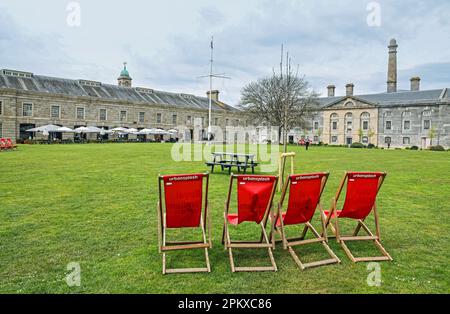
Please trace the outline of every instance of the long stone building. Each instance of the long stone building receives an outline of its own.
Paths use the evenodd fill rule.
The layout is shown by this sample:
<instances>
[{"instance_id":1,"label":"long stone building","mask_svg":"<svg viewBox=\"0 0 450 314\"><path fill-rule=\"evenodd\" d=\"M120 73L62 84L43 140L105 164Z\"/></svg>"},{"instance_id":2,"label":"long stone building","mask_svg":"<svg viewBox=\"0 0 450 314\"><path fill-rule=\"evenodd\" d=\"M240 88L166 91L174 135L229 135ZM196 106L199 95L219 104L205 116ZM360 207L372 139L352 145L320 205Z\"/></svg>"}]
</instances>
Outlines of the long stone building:
<instances>
[{"instance_id":1,"label":"long stone building","mask_svg":"<svg viewBox=\"0 0 450 314\"><path fill-rule=\"evenodd\" d=\"M335 85L328 85L327 97L318 98L318 110L312 115L310 126L303 130L299 129L292 130L289 135L291 143L297 141L301 138L308 138L314 142L321 142L331 145L348 145L354 142L360 142L366 145L370 143L382 147L394 147L404 148L414 146L421 148L426 148L432 145L440 145L450 148L450 88L427 90L420 90L420 77L412 77L410 81L410 90L397 90L397 41L393 38L389 44L387 88L386 92L380 93L358 95L354 93L355 86L351 83L347 84L345 90L345 96L335 96Z\"/></svg>"},{"instance_id":2,"label":"long stone building","mask_svg":"<svg viewBox=\"0 0 450 314\"><path fill-rule=\"evenodd\" d=\"M202 97L179 93L171 93L132 86L132 79L125 65L115 85L82 79L78 80L49 77L26 72L11 70L0 70L0 137L7 137L20 141L36 135L25 130L47 124L63 125L72 128L80 126L93 126L111 129L116 127L151 128L170 129L176 127L181 131L179 135L180 139L186 141L205 138L207 133L209 97ZM420 90L420 77L412 77L410 90L397 90L397 42L393 38L389 44L387 85L386 92L360 95L354 93L355 87L352 83L346 85L345 96L335 96L335 85L328 86L327 97L322 97L317 100L317 108L309 120L311 124L303 129L295 128L289 132L289 142L297 142L302 138L331 145L347 145L356 142L384 147L395 147L406 148L414 145L424 149L434 144L450 148L450 88L427 90ZM220 101L218 91L213 91L211 96L213 100L211 125L221 127L223 131L228 126L245 126L251 124L239 110ZM233 141L236 137L224 131L224 140ZM68 139L74 134L63 134Z\"/></svg>"},{"instance_id":3,"label":"long stone building","mask_svg":"<svg viewBox=\"0 0 450 314\"><path fill-rule=\"evenodd\" d=\"M206 97L200 97L188 94L163 92L147 88L132 87L132 79L125 65L117 80L118 84L114 85L82 79L78 80L51 77L36 75L32 73L6 69L0 70L0 137L10 138L19 141L31 138L37 135L26 131L31 128L48 124L52 124L75 128L82 126L96 126L106 130L118 127L130 127L138 129L147 128L161 128L166 130L176 127L185 126L180 138L184 140L190 140L194 138L202 138L206 136L208 123L209 91ZM241 125L245 123L235 108L224 103L219 100L219 91L212 91L212 125L221 127ZM75 134L61 134L56 136L69 138ZM193 134L194 130L199 130L200 134Z\"/></svg>"}]
</instances>

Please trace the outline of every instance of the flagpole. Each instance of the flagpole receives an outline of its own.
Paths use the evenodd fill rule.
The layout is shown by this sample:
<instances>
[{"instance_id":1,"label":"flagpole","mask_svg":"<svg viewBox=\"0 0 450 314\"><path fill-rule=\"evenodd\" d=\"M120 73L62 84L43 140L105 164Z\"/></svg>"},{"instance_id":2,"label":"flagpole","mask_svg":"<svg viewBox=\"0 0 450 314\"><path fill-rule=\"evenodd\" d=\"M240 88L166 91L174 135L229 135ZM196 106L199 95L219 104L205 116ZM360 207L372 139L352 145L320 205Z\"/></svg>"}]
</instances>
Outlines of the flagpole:
<instances>
[{"instance_id":1,"label":"flagpole","mask_svg":"<svg viewBox=\"0 0 450 314\"><path fill-rule=\"evenodd\" d=\"M213 64L214 60L213 56L214 45L213 40L214 42L214 38L212 35L211 39L210 50L211 48L210 57L210 71L209 75L204 75L197 78L204 78L208 77L209 79L210 86L209 87L209 94L208 101L209 99L208 122L208 133L207 137L208 141L208 144L211 144L212 136L212 102L213 78L232 79L229 77L223 75L226 73L214 74L213 71Z\"/></svg>"},{"instance_id":2,"label":"flagpole","mask_svg":"<svg viewBox=\"0 0 450 314\"><path fill-rule=\"evenodd\" d=\"M212 37L211 40L211 49L210 68L210 73L209 77L210 81L209 98L209 109L208 116L209 114L208 121L208 144L210 144L211 140L211 126L212 106L212 88L213 68L213 43L214 37Z\"/></svg>"}]
</instances>

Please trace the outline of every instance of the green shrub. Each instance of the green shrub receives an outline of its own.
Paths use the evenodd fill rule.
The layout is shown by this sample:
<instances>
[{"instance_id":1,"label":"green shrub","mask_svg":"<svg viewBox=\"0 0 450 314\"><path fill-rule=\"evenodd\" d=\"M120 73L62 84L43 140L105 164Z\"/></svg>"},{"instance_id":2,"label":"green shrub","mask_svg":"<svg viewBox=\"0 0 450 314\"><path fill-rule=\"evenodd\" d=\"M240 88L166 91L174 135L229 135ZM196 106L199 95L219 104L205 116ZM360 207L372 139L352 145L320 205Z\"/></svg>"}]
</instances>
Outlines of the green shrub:
<instances>
[{"instance_id":1,"label":"green shrub","mask_svg":"<svg viewBox=\"0 0 450 314\"><path fill-rule=\"evenodd\" d=\"M362 148L366 147L361 143L357 142L355 142L351 144L350 147L353 148Z\"/></svg>"},{"instance_id":2,"label":"green shrub","mask_svg":"<svg viewBox=\"0 0 450 314\"><path fill-rule=\"evenodd\" d=\"M374 144L370 143L367 145L367 148L372 149L372 148L376 148L376 146Z\"/></svg>"},{"instance_id":3,"label":"green shrub","mask_svg":"<svg viewBox=\"0 0 450 314\"><path fill-rule=\"evenodd\" d=\"M445 149L440 145L436 145L434 146L430 146L429 150L430 149L432 151L445 151Z\"/></svg>"},{"instance_id":4,"label":"green shrub","mask_svg":"<svg viewBox=\"0 0 450 314\"><path fill-rule=\"evenodd\" d=\"M408 149L413 150L418 150L419 148L420 147L413 145L415 146L412 146Z\"/></svg>"}]
</instances>

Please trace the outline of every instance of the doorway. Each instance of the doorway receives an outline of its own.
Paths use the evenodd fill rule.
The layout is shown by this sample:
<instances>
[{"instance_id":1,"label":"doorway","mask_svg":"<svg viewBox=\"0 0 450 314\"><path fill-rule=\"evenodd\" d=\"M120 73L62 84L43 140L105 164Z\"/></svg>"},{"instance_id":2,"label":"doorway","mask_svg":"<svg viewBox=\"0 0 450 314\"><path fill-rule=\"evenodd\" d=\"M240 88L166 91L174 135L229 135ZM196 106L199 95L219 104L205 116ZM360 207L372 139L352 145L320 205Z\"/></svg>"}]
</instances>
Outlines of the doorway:
<instances>
[{"instance_id":1,"label":"doorway","mask_svg":"<svg viewBox=\"0 0 450 314\"><path fill-rule=\"evenodd\" d=\"M347 137L346 142L347 145L351 145L352 143L352 137Z\"/></svg>"},{"instance_id":2,"label":"doorway","mask_svg":"<svg viewBox=\"0 0 450 314\"><path fill-rule=\"evenodd\" d=\"M34 135L34 133L32 132L27 132L26 130L33 128L35 128L35 124L20 124L19 129L20 127L19 138L21 140L33 139Z\"/></svg>"}]
</instances>

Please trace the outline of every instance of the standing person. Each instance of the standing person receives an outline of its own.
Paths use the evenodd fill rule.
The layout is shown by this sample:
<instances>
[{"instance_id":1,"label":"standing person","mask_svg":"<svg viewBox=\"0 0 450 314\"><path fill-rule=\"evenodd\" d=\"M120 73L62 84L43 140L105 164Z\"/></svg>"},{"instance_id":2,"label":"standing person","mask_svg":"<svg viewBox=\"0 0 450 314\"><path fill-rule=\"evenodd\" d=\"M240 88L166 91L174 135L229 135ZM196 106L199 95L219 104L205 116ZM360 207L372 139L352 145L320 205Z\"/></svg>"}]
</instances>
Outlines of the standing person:
<instances>
[{"instance_id":1,"label":"standing person","mask_svg":"<svg viewBox=\"0 0 450 314\"><path fill-rule=\"evenodd\" d=\"M390 142L388 142L388 149L390 149Z\"/></svg>"},{"instance_id":2,"label":"standing person","mask_svg":"<svg viewBox=\"0 0 450 314\"><path fill-rule=\"evenodd\" d=\"M305 144L306 150L308 150L310 144L310 140L308 139L306 139Z\"/></svg>"}]
</instances>

